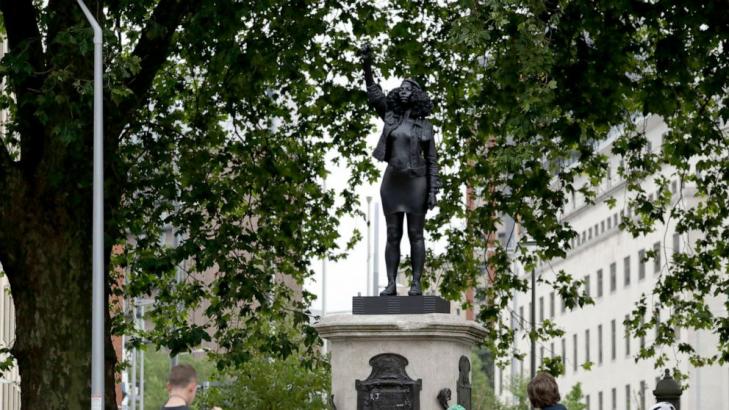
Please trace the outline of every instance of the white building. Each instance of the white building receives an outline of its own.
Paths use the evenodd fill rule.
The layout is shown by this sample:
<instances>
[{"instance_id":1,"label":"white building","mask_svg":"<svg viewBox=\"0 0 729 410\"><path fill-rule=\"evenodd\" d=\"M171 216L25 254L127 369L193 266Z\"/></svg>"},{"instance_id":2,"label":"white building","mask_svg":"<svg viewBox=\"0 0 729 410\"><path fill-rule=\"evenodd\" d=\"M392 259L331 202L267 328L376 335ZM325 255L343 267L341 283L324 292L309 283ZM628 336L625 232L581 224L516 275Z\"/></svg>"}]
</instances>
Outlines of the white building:
<instances>
[{"instance_id":1,"label":"white building","mask_svg":"<svg viewBox=\"0 0 729 410\"><path fill-rule=\"evenodd\" d=\"M558 380L563 397L577 382L581 383L588 410L638 410L650 408L655 402L652 392L663 371L655 368L652 360L635 361L635 357L642 343L650 342L650 334L643 340L627 336L623 322L643 293L647 294L648 307L656 306L658 300L651 294L656 281L670 266L672 253L676 250L683 250L695 240L698 234L675 235L673 224L659 225L653 233L637 238L618 228L619 221L632 215L627 207L625 184L617 177L618 158L611 155L609 176L601 187L594 205L587 204L577 196L572 198L561 218L579 233L565 259L542 264L535 272L538 278L550 279L561 270L586 281L586 290L594 300L594 305L572 311L565 307L549 285L536 283L536 322L550 318L566 332L563 337L537 344L536 351L537 368L544 357L562 356L565 372ZM670 352L669 357L678 359L678 366L688 377L689 388L682 395L682 410L709 409L729 409L729 366L694 368L678 352ZM531 298L530 292L515 295L512 313L519 331L518 350L527 354L523 362L514 360L506 369L495 369L495 391L506 401L512 400L508 389L510 374L527 378L530 374L529 361L530 341L526 333L529 329ZM702 356L716 352L716 338L712 334L677 328L679 341L691 344ZM667 126L658 117L645 119L645 130L652 149L659 148ZM670 185L674 201L681 199L685 206L693 206L696 200L691 186L684 186L673 176ZM653 249L661 251L658 259L641 262L644 252ZM612 140L608 139L599 149L609 156ZM646 192L656 194L651 182L646 182ZM605 201L614 197L617 205L611 209ZM712 306L720 313L724 308L719 300ZM581 367L586 362L592 362L590 371ZM526 279L532 273L524 273Z\"/></svg>"},{"instance_id":2,"label":"white building","mask_svg":"<svg viewBox=\"0 0 729 410\"><path fill-rule=\"evenodd\" d=\"M11 348L15 338L15 312L9 285L7 278L4 274L0 278L0 347L5 348ZM0 374L0 409L7 410L15 410L20 409L20 378L17 366L14 366L9 370ZM0 111L0 137L5 131L4 124L7 120L8 112L7 111ZM0 37L0 58L2 58L7 50L7 40ZM4 359L5 355L0 355L0 360ZM2 266L0 266L0 272L2 272Z\"/></svg>"}]
</instances>

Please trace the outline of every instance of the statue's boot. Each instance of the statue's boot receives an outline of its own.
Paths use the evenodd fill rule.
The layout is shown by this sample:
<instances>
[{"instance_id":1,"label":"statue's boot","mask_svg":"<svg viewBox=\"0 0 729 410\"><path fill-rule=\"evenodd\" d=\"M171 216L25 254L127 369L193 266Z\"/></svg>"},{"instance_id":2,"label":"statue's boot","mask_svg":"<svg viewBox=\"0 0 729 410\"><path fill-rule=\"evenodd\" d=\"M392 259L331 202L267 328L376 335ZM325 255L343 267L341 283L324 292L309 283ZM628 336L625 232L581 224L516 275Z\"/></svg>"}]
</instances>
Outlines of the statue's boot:
<instances>
[{"instance_id":1,"label":"statue's boot","mask_svg":"<svg viewBox=\"0 0 729 410\"><path fill-rule=\"evenodd\" d=\"M389 271L387 275L388 277L388 284L384 290L380 292L380 296L396 296L397 294L396 283L396 274L390 274Z\"/></svg>"},{"instance_id":2,"label":"statue's boot","mask_svg":"<svg viewBox=\"0 0 729 410\"><path fill-rule=\"evenodd\" d=\"M409 296L418 296L422 295L422 293L420 279L421 276L420 273L414 273L411 287L408 293Z\"/></svg>"}]
</instances>

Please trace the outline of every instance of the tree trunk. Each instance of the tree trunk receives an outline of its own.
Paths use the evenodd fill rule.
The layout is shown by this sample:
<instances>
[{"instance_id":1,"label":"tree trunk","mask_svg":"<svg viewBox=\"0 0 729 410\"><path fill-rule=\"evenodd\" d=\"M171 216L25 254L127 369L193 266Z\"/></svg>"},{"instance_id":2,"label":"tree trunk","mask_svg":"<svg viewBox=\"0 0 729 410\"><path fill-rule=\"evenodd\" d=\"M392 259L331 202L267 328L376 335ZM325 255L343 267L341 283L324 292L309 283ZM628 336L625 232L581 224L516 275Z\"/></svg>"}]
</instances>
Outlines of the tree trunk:
<instances>
[{"instance_id":1,"label":"tree trunk","mask_svg":"<svg viewBox=\"0 0 729 410\"><path fill-rule=\"evenodd\" d=\"M9 238L17 238L17 242L3 253L4 267L9 279L16 311L16 339L11 351L17 361L21 380L21 405L23 409L90 409L92 260L91 255L91 215L84 215L91 207L83 207L85 211L68 211L51 200L41 201L37 199L16 211L24 216L14 227L2 227L14 229ZM108 330L105 343L106 365L106 409L116 409L114 370L116 360ZM107 329L109 328L109 308L105 309Z\"/></svg>"}]
</instances>

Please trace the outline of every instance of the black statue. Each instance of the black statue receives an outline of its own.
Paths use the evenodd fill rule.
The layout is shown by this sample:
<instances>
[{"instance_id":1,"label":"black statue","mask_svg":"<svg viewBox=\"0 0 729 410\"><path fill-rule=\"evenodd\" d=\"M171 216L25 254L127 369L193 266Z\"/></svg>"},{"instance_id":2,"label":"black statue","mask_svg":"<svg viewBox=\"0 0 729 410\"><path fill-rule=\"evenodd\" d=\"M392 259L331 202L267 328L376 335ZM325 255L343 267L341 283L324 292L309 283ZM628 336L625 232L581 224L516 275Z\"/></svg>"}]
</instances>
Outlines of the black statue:
<instances>
[{"instance_id":1,"label":"black statue","mask_svg":"<svg viewBox=\"0 0 729 410\"><path fill-rule=\"evenodd\" d=\"M400 244L403 233L404 218L407 214L408 237L410 242L413 280L408 294L414 296L422 294L420 281L425 259L424 228L426 211L436 206L436 196L439 186L437 158L432 124L427 118L432 112L432 101L415 80L407 79L397 88L385 95L379 85L374 82L371 68L372 54L369 44L360 49L369 102L384 121L384 127L373 155L377 159L388 163L381 185L380 194L387 227L387 239L385 257L388 285L379 295L384 296L396 296L396 278L400 257Z\"/></svg>"},{"instance_id":2,"label":"black statue","mask_svg":"<svg viewBox=\"0 0 729 410\"><path fill-rule=\"evenodd\" d=\"M440 405L443 410L447 410L449 406L449 402L451 399L451 390L448 388L444 388L439 391L439 392L437 396L437 399Z\"/></svg>"}]
</instances>

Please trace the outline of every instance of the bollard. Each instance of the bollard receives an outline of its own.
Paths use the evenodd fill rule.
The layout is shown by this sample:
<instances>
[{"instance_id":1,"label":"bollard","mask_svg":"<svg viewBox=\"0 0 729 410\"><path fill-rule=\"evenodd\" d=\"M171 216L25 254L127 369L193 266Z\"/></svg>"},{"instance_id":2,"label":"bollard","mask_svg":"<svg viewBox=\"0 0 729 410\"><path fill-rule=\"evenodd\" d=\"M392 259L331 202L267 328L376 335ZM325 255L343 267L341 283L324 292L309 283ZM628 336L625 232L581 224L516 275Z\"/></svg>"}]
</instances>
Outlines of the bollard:
<instances>
[{"instance_id":1,"label":"bollard","mask_svg":"<svg viewBox=\"0 0 729 410\"><path fill-rule=\"evenodd\" d=\"M657 402L667 402L673 404L676 410L680 410L680 398L683 392L681 387L677 381L671 376L670 371L666 368L664 376L657 384L656 388L653 392Z\"/></svg>"}]
</instances>

